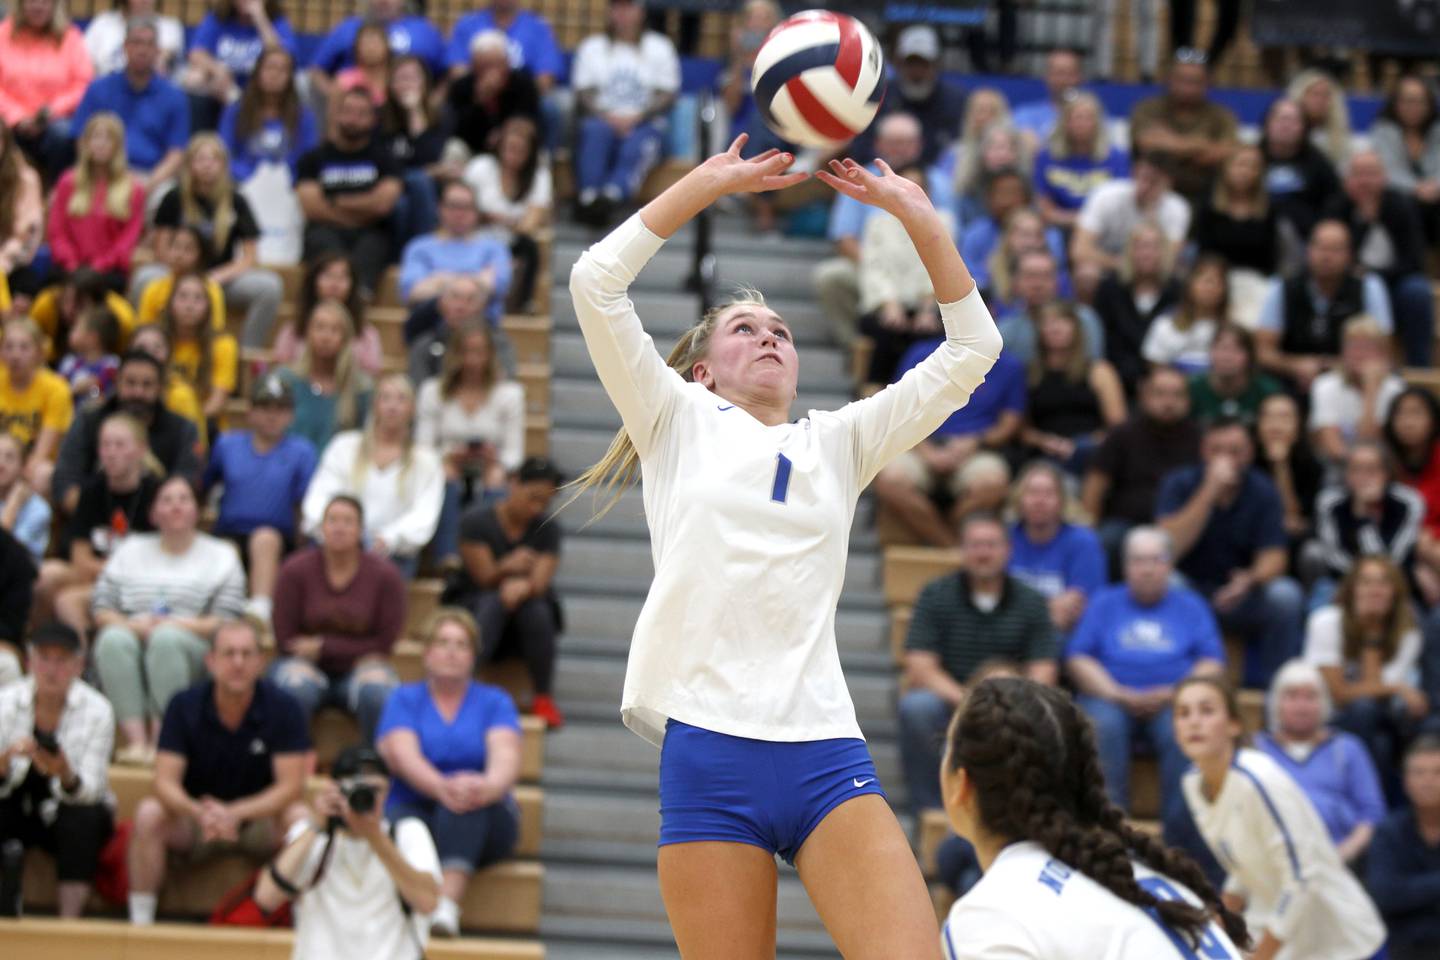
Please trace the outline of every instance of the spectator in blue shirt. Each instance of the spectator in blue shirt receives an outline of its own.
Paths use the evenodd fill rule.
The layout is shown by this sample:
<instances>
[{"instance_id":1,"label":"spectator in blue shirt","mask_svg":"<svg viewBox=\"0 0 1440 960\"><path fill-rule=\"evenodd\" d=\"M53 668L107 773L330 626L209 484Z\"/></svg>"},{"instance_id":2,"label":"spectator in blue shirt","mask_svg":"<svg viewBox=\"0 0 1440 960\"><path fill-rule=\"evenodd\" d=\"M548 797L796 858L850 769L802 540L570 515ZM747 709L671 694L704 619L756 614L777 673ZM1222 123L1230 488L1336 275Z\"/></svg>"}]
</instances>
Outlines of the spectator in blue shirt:
<instances>
[{"instance_id":1,"label":"spectator in blue shirt","mask_svg":"<svg viewBox=\"0 0 1440 960\"><path fill-rule=\"evenodd\" d=\"M1370 844L1376 827L1388 811L1375 765L1364 742L1357 736L1332 727L1333 706L1325 680L1317 665L1293 659L1278 671L1268 693L1266 730L1256 733L1252 746L1270 756L1299 784L1319 814L1345 863L1360 863Z\"/></svg>"},{"instance_id":2,"label":"spectator in blue shirt","mask_svg":"<svg viewBox=\"0 0 1440 960\"><path fill-rule=\"evenodd\" d=\"M1053 131L1068 95L1079 87L1083 79L1083 63L1079 54L1073 50L1061 48L1052 50L1047 56L1043 80L1046 91L1045 97L1018 104L1013 111L1012 123L1035 144L1046 142Z\"/></svg>"},{"instance_id":3,"label":"spectator in blue shirt","mask_svg":"<svg viewBox=\"0 0 1440 960\"><path fill-rule=\"evenodd\" d=\"M961 468L981 449L1003 450L1017 438L1026 406L1025 367L1007 351L1003 352L969 402L943 422L931 436L887 465L875 479L876 498L921 542L945 548L957 544L955 524L944 520L932 496L943 489L958 512L964 503ZM896 373L897 381L937 349L944 340L941 336L915 343L901 360Z\"/></svg>"},{"instance_id":4,"label":"spectator in blue shirt","mask_svg":"<svg viewBox=\"0 0 1440 960\"><path fill-rule=\"evenodd\" d=\"M860 242L866 220L875 208L843 195L836 198L831 209L827 237L835 245L835 255L819 263L811 275L822 311L832 326L837 343L848 348L857 335L859 315L859 278ZM896 171L913 166L919 159L923 144L921 126L915 118L903 113L891 113L877 123L875 137L875 154ZM967 260L973 271L975 265Z\"/></svg>"},{"instance_id":5,"label":"spectator in blue shirt","mask_svg":"<svg viewBox=\"0 0 1440 960\"><path fill-rule=\"evenodd\" d=\"M196 112L192 118L197 129L212 129L222 107L233 100L237 92L245 88L264 50L280 47L294 56L297 50L296 36L283 13L281 0L216 0L214 7L202 20L192 35L182 82L192 97L192 106Z\"/></svg>"},{"instance_id":6,"label":"spectator in blue shirt","mask_svg":"<svg viewBox=\"0 0 1440 960\"><path fill-rule=\"evenodd\" d=\"M1211 603L1224 630L1241 635L1251 648L1245 662L1245 686L1265 688L1281 664L1298 655L1302 646L1305 602L1301 586L1287 575L1288 542L1284 526L1284 507L1274 483L1253 466L1254 444L1247 427L1237 419L1217 418L1206 426L1201 447L1201 464L1174 470L1162 480L1155 504L1158 523L1173 539L1179 569L1193 587Z\"/></svg>"},{"instance_id":7,"label":"spectator in blue shirt","mask_svg":"<svg viewBox=\"0 0 1440 960\"><path fill-rule=\"evenodd\" d=\"M1064 477L1059 468L1049 461L1033 461L1022 470L1014 488L1017 519L1011 530L1012 551L1008 569L1010 574L1046 598L1052 622L1063 636L1072 630L1081 619L1089 599L1106 584L1106 560L1099 538L1091 528L1066 522L1066 490Z\"/></svg>"},{"instance_id":8,"label":"spectator in blue shirt","mask_svg":"<svg viewBox=\"0 0 1440 960\"><path fill-rule=\"evenodd\" d=\"M401 258L399 284L401 296L416 313L427 313L426 322L417 317L415 323L406 325L418 336L440 325L434 302L452 281L463 276L477 280L485 291L485 318L493 324L498 323L510 284L511 262L508 246L487 232L479 232L479 215L474 189L463 181L455 180L447 184L441 197L439 229L433 233L413 239L406 245Z\"/></svg>"},{"instance_id":9,"label":"spectator in blue shirt","mask_svg":"<svg viewBox=\"0 0 1440 960\"><path fill-rule=\"evenodd\" d=\"M300 157L319 144L319 130L314 113L301 101L296 85L296 63L293 54L283 48L273 47L263 52L255 65L254 83L248 84L238 100L226 107L220 118L218 132L229 149L232 178L238 183L245 183L263 164L285 164L295 179Z\"/></svg>"},{"instance_id":10,"label":"spectator in blue shirt","mask_svg":"<svg viewBox=\"0 0 1440 960\"><path fill-rule=\"evenodd\" d=\"M466 13L455 22L447 47L446 57L451 77L459 76L471 68L470 44L475 36L488 30L500 30L509 40L509 59L512 67L527 69L533 77L542 95L553 89L563 69L563 57L550 25L542 15L521 8L517 0L491 0L489 8Z\"/></svg>"},{"instance_id":11,"label":"spectator in blue shirt","mask_svg":"<svg viewBox=\"0 0 1440 960\"><path fill-rule=\"evenodd\" d=\"M1016 259L1013 285L1016 302L997 311L997 324L1002 336L1005 351L1026 367L1038 356L1038 330L1042 312L1060 297L1059 258L1047 249L1023 251ZM1093 361L1104 357L1106 340L1104 328L1094 310L1083 303L1074 303L1074 310L1084 334L1086 354Z\"/></svg>"},{"instance_id":12,"label":"spectator in blue shirt","mask_svg":"<svg viewBox=\"0 0 1440 960\"><path fill-rule=\"evenodd\" d=\"M1032 197L1028 180L1018 169L1009 168L992 173L984 183L985 215L973 218L965 224L960 243L960 251L978 286L985 289L990 283L989 263L992 253L1001 242L1005 226L1013 212L1030 207ZM1045 231L1046 244L1058 263L1066 262L1064 238L1053 226Z\"/></svg>"},{"instance_id":13,"label":"spectator in blue shirt","mask_svg":"<svg viewBox=\"0 0 1440 960\"><path fill-rule=\"evenodd\" d=\"M148 196L158 196L159 187L178 174L190 133L189 107L184 92L156 71L160 54L157 29L153 20L137 19L128 23L125 43L126 65L125 70L96 78L88 88L72 120L72 129L83 130L91 115L107 110L118 115L124 124L126 156L131 170L144 176L141 184Z\"/></svg>"},{"instance_id":14,"label":"spectator in blue shirt","mask_svg":"<svg viewBox=\"0 0 1440 960\"><path fill-rule=\"evenodd\" d=\"M273 373L258 380L252 389L247 417L250 430L225 432L215 441L204 477L204 489L223 486L218 515L212 533L233 542L245 560L249 575L251 612L268 623L276 578L282 555L295 547L295 518L317 463L317 454L310 441L289 432L294 416L294 399L287 381Z\"/></svg>"},{"instance_id":15,"label":"spectator in blue shirt","mask_svg":"<svg viewBox=\"0 0 1440 960\"><path fill-rule=\"evenodd\" d=\"M1175 740L1171 711L1173 688L1182 678L1202 674L1219 675L1223 669L1224 653L1218 626L1205 601L1192 589L1172 582L1173 560L1170 537L1159 528L1144 526L1130 530L1124 544L1124 583L1100 589L1091 600L1065 651L1065 666L1077 690L1077 702L1093 722L1108 796L1123 809L1128 809L1131 747L1138 737L1147 740L1159 759L1161 806L1167 809L1180 800L1179 782L1188 762Z\"/></svg>"},{"instance_id":16,"label":"spectator in blue shirt","mask_svg":"<svg viewBox=\"0 0 1440 960\"><path fill-rule=\"evenodd\" d=\"M1388 948L1390 960L1431 960L1440 954L1440 736L1432 733L1417 738L1407 753L1404 766L1404 787L1410 806L1393 813L1377 828L1366 864L1367 887L1382 914L1389 932Z\"/></svg>"},{"instance_id":17,"label":"spectator in blue shirt","mask_svg":"<svg viewBox=\"0 0 1440 960\"><path fill-rule=\"evenodd\" d=\"M1105 123L1105 114L1099 98L1089 92L1074 92L1065 101L1053 133L1043 143L1034 163L1034 182L1038 206L1047 223L1064 231L1072 228L1087 197L1109 180L1128 177L1129 161L1124 151L1114 144Z\"/></svg>"},{"instance_id":18,"label":"spectator in blue shirt","mask_svg":"<svg viewBox=\"0 0 1440 960\"><path fill-rule=\"evenodd\" d=\"M512 792L520 773L522 735L516 706L507 691L473 681L480 635L475 619L461 608L445 607L437 611L425 632L424 679L397 687L388 701L376 732L377 747L394 775L385 813L393 821L407 816L420 818L432 832L442 867L441 901L430 922L435 933L453 937L458 931L459 905L473 871L509 856L518 839L519 818Z\"/></svg>"},{"instance_id":19,"label":"spectator in blue shirt","mask_svg":"<svg viewBox=\"0 0 1440 960\"><path fill-rule=\"evenodd\" d=\"M343 20L322 41L312 60L310 75L311 81L328 101L334 86L334 75L343 69L354 65L355 36L366 23L378 22L386 28L392 58L410 55L422 59L432 76L442 76L447 68L446 44L438 29L426 17L409 12L409 0L368 0L360 14Z\"/></svg>"}]
</instances>

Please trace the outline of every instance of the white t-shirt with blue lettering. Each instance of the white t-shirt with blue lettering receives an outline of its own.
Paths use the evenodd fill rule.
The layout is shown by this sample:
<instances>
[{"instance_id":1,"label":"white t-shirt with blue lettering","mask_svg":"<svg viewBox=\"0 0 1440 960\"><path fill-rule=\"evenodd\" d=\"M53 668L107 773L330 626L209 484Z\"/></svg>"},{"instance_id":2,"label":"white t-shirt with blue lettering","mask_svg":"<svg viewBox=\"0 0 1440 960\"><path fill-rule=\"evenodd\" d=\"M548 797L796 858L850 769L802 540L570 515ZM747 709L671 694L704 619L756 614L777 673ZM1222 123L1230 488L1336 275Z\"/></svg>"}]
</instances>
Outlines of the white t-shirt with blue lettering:
<instances>
[{"instance_id":1,"label":"white t-shirt with blue lettering","mask_svg":"<svg viewBox=\"0 0 1440 960\"><path fill-rule=\"evenodd\" d=\"M954 905L942 928L942 951L946 960L1241 960L1243 954L1214 921L1208 926L1200 943L1193 947L1184 936L1163 924L1157 915L1124 901L1095 881L1056 859L1036 843L1021 842L1005 847L977 885ZM1160 899L1183 899L1199 906L1200 901L1191 890L1137 863L1134 872L1140 885Z\"/></svg>"}]
</instances>

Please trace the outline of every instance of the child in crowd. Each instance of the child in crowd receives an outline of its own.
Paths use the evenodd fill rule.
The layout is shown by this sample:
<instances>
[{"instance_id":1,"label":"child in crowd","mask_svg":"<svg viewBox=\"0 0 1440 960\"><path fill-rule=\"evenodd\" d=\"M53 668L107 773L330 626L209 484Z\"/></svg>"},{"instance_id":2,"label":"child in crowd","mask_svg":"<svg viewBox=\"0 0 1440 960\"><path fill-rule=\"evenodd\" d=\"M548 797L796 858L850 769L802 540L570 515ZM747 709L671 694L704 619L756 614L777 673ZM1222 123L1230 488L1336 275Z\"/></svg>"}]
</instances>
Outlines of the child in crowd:
<instances>
[{"instance_id":1,"label":"child in crowd","mask_svg":"<svg viewBox=\"0 0 1440 960\"><path fill-rule=\"evenodd\" d=\"M57 371L70 385L74 404L78 405L100 397L108 396L112 389L119 364L118 352L119 324L113 313L103 306L89 308L71 328L68 339L69 351L60 363Z\"/></svg>"}]
</instances>

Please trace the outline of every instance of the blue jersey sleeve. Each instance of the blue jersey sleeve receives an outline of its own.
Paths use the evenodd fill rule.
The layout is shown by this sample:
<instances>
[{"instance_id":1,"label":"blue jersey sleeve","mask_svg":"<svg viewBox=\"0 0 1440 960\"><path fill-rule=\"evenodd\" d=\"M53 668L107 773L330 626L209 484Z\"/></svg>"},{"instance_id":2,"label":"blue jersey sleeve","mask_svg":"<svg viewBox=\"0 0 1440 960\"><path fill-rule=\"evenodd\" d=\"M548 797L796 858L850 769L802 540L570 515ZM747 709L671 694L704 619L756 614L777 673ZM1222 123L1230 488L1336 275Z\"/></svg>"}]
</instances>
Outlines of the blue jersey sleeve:
<instances>
[{"instance_id":1,"label":"blue jersey sleeve","mask_svg":"<svg viewBox=\"0 0 1440 960\"><path fill-rule=\"evenodd\" d=\"M288 20L283 16L271 22L282 47L293 55L298 52L298 43L297 38Z\"/></svg>"},{"instance_id":2,"label":"blue jersey sleeve","mask_svg":"<svg viewBox=\"0 0 1440 960\"><path fill-rule=\"evenodd\" d=\"M447 45L447 59L449 67L468 67L471 62L469 47L471 41L480 29L484 14L477 12L464 14L456 21Z\"/></svg>"},{"instance_id":3,"label":"blue jersey sleeve","mask_svg":"<svg viewBox=\"0 0 1440 960\"><path fill-rule=\"evenodd\" d=\"M185 94L177 87L170 91L168 111L170 115L170 121L167 133L166 149L185 150L190 138L190 115L189 104Z\"/></svg>"},{"instance_id":4,"label":"blue jersey sleeve","mask_svg":"<svg viewBox=\"0 0 1440 960\"><path fill-rule=\"evenodd\" d=\"M550 25L538 15L530 19L525 42L527 65L534 75L550 75L558 79L563 69L563 57Z\"/></svg>"},{"instance_id":5,"label":"blue jersey sleeve","mask_svg":"<svg viewBox=\"0 0 1440 960\"><path fill-rule=\"evenodd\" d=\"M518 733L522 731L519 713L514 701L508 692L502 688L491 688L493 693L493 701L488 723L487 730L499 728L513 730Z\"/></svg>"},{"instance_id":6,"label":"blue jersey sleeve","mask_svg":"<svg viewBox=\"0 0 1440 960\"><path fill-rule=\"evenodd\" d=\"M1064 656L1087 656L1101 660L1101 639L1108 628L1111 615L1109 595L1101 594L1091 598L1080 620L1071 634L1063 652Z\"/></svg>"},{"instance_id":7,"label":"blue jersey sleeve","mask_svg":"<svg viewBox=\"0 0 1440 960\"><path fill-rule=\"evenodd\" d=\"M1190 601L1187 618L1192 637L1192 651L1195 659L1210 659L1225 662L1226 653L1219 625L1209 604L1197 594L1186 588Z\"/></svg>"}]
</instances>

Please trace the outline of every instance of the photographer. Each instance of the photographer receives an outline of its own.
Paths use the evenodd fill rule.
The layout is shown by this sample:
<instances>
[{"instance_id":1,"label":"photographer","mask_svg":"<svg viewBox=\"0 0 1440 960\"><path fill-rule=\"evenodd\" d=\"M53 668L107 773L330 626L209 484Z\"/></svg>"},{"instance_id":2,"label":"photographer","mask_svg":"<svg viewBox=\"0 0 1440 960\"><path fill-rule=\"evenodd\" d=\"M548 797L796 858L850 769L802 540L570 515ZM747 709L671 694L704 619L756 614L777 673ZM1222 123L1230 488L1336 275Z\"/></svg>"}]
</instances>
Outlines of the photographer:
<instances>
[{"instance_id":1,"label":"photographer","mask_svg":"<svg viewBox=\"0 0 1440 960\"><path fill-rule=\"evenodd\" d=\"M106 698L79 678L85 666L80 637L66 625L53 623L36 628L29 641L29 676L0 690L0 841L6 848L6 874L0 881L5 895L0 914L18 914L19 856L10 862L16 840L21 848L37 846L54 854L56 861L59 914L66 918L79 917L88 898L100 851L111 835L113 823L107 766L114 741L114 715Z\"/></svg>"},{"instance_id":2,"label":"photographer","mask_svg":"<svg viewBox=\"0 0 1440 960\"><path fill-rule=\"evenodd\" d=\"M270 913L288 900L294 901L295 929L293 956L297 960L364 960L370 958L393 960L422 956L428 935L428 915L437 906L441 869L434 844L423 822L409 816L392 825L381 818L388 790L388 771L382 758L367 746L353 746L342 752L332 767L333 780L316 795L310 820L297 822L287 834L286 845L257 882L254 897L259 908Z\"/></svg>"}]
</instances>

